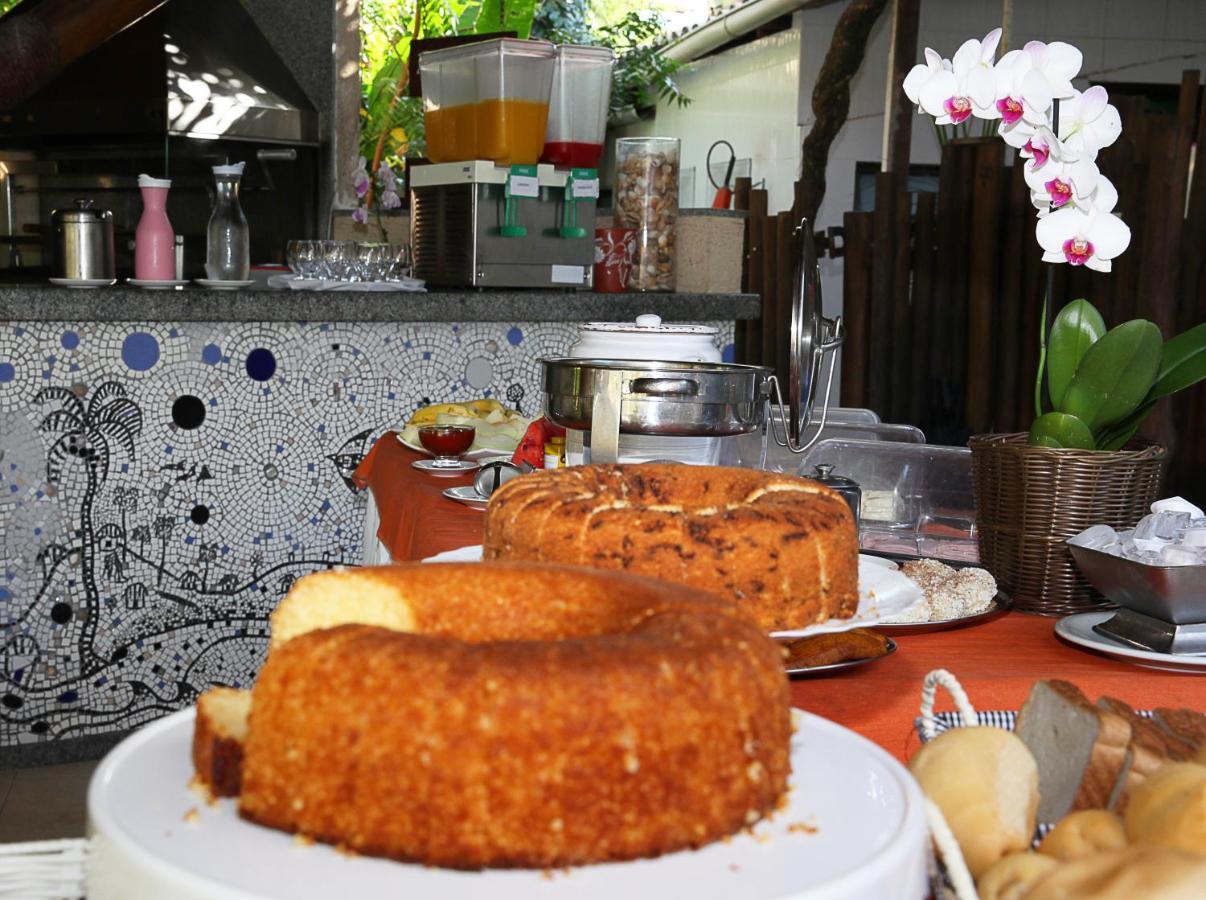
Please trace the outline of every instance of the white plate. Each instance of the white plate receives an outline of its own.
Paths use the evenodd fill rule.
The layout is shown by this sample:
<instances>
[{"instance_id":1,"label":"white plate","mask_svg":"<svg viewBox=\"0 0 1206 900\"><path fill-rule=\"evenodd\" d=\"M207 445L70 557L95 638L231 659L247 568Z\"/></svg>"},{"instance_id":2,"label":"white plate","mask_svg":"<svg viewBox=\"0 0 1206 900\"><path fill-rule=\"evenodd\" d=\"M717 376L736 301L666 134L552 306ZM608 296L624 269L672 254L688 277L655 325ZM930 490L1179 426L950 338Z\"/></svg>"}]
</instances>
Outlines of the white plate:
<instances>
[{"instance_id":1,"label":"white plate","mask_svg":"<svg viewBox=\"0 0 1206 900\"><path fill-rule=\"evenodd\" d=\"M131 278L126 281L131 285L145 289L152 290L169 290L184 286L188 284L188 280L157 280L137 279Z\"/></svg>"},{"instance_id":2,"label":"white plate","mask_svg":"<svg viewBox=\"0 0 1206 900\"><path fill-rule=\"evenodd\" d=\"M216 290L236 290L256 284L255 280L225 280L203 279L194 279L194 283L204 288Z\"/></svg>"},{"instance_id":3,"label":"white plate","mask_svg":"<svg viewBox=\"0 0 1206 900\"><path fill-rule=\"evenodd\" d=\"M874 626L883 618L894 618L905 612L915 603L924 598L924 594L920 588L897 569L884 564L884 560L859 554L859 606L854 616L848 619L834 620L800 629L772 632L771 637L781 641L824 633L833 633ZM421 561L425 562L474 562L482 560L482 545L474 545L443 552Z\"/></svg>"},{"instance_id":4,"label":"white plate","mask_svg":"<svg viewBox=\"0 0 1206 900\"><path fill-rule=\"evenodd\" d=\"M496 449L483 448L476 450L472 450L464 454L464 458L470 460L483 460L496 458L510 460L514 452ZM401 444L411 450L430 456L430 452L421 446L410 443L402 438L400 432L394 432L396 437Z\"/></svg>"},{"instance_id":5,"label":"white plate","mask_svg":"<svg viewBox=\"0 0 1206 900\"><path fill-rule=\"evenodd\" d=\"M490 498L480 496L473 485L465 485L446 489L442 492L445 497L476 509L483 510L487 507Z\"/></svg>"},{"instance_id":6,"label":"white plate","mask_svg":"<svg viewBox=\"0 0 1206 900\"><path fill-rule=\"evenodd\" d=\"M59 278L49 278L50 283L55 285L72 289L92 289L102 287L111 286L116 283L116 279L81 279Z\"/></svg>"},{"instance_id":7,"label":"white plate","mask_svg":"<svg viewBox=\"0 0 1206 900\"><path fill-rule=\"evenodd\" d=\"M1116 614L1111 610L1080 613L1063 618L1055 625L1055 632L1062 638L1081 647L1149 668L1186 673L1206 673L1206 656L1196 656L1175 655L1137 649L1094 631L1093 626L1107 620Z\"/></svg>"},{"instance_id":8,"label":"white plate","mask_svg":"<svg viewBox=\"0 0 1206 900\"><path fill-rule=\"evenodd\" d=\"M793 666L789 664L785 668L786 674L802 677L821 677L848 669L875 662L892 654L898 649L897 644L892 639L888 638L883 652L875 656L860 658L813 666Z\"/></svg>"},{"instance_id":9,"label":"white plate","mask_svg":"<svg viewBox=\"0 0 1206 900\"><path fill-rule=\"evenodd\" d=\"M323 844L304 845L287 834L240 820L232 799L209 806L187 787L192 771L190 751L194 712L190 708L145 727L115 747L96 770L88 791L89 826L96 835L88 872L89 900L161 898L331 898L407 897L471 900L662 898L688 896L695 900L782 900L786 898L874 898L878 900L911 900L925 896L925 827L920 790L902 766L879 747L845 728L810 714L796 713L797 733L792 742L792 786L786 808L752 830L695 850L650 859L545 872L534 870L457 871L344 855Z\"/></svg>"}]
</instances>

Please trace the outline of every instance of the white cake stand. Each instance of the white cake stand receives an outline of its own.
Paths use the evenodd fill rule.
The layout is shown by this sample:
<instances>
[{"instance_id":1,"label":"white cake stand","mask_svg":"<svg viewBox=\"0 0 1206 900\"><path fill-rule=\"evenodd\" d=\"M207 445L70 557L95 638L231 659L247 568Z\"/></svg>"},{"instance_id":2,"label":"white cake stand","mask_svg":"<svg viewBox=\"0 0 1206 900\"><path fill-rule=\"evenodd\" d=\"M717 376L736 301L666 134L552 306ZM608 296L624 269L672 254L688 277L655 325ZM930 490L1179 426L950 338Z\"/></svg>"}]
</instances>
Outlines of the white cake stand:
<instances>
[{"instance_id":1,"label":"white cake stand","mask_svg":"<svg viewBox=\"0 0 1206 900\"><path fill-rule=\"evenodd\" d=\"M306 845L287 834L241 821L230 799L210 806L188 787L194 710L185 710L142 729L118 745L97 768L88 793L89 828L94 838L88 874L89 900L284 898L440 897L444 900L586 900L690 897L694 900L810 898L874 898L878 900L912 900L926 896L926 832L921 793L905 769L875 744L825 719L796 711L797 729L792 748L792 785L786 810L729 841L653 859L544 872L527 870L454 871L344 855L323 844Z\"/></svg>"}]
</instances>

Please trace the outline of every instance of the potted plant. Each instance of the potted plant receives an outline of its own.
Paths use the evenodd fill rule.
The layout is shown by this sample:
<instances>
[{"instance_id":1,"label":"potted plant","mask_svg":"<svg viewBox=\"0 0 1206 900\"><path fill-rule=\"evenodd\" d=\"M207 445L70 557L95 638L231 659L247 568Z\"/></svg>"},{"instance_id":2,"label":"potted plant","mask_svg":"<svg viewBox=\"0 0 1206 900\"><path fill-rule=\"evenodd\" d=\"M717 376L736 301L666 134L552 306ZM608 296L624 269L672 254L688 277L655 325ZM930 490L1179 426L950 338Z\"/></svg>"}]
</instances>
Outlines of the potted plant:
<instances>
[{"instance_id":1,"label":"potted plant","mask_svg":"<svg viewBox=\"0 0 1206 900\"><path fill-rule=\"evenodd\" d=\"M1166 456L1165 448L1134 436L1158 399L1206 378L1206 323L1166 342L1154 323L1137 319L1108 330L1098 311L1085 299L1066 304L1048 330L1045 320L1052 282L1049 276L1040 336L1041 352L1035 387L1035 420L1029 433L977 435L971 442L980 559L1020 609L1060 616L1093 608L1103 602L1080 574L1063 542L1094 523L1123 528L1133 525L1156 498ZM926 62L912 69L903 86L907 95L940 126L958 126L972 117L997 124L997 133L1018 152L1039 218L1035 233L1046 263L1086 266L1105 273L1130 243L1130 230L1114 211L1118 193L1096 166L1097 153L1121 135L1121 119L1101 86L1079 91L1071 85L1081 66L1081 51L1064 42L1031 42L994 60L1002 32L997 28L982 40L967 40L949 61L927 47Z\"/></svg>"}]
</instances>

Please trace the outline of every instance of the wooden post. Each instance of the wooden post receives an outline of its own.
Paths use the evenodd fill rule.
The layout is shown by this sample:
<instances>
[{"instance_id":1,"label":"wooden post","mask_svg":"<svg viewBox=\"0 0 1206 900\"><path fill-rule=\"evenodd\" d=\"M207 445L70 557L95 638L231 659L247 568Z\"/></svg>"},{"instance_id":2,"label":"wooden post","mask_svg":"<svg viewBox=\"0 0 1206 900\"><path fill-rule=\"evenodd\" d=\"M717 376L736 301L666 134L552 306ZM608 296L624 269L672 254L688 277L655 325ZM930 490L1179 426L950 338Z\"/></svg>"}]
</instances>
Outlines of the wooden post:
<instances>
[{"instance_id":1,"label":"wooden post","mask_svg":"<svg viewBox=\"0 0 1206 900\"><path fill-rule=\"evenodd\" d=\"M843 318L847 337L842 349L841 382L841 396L843 405L851 407L864 407L868 405L867 392L867 379L869 359L869 317L871 288L872 228L872 213L847 212L844 217Z\"/></svg>"},{"instance_id":2,"label":"wooden post","mask_svg":"<svg viewBox=\"0 0 1206 900\"><path fill-rule=\"evenodd\" d=\"M795 239L793 215L790 210L778 214L776 218L777 266L776 276L775 367L781 385L787 385L789 365L791 307L794 300L795 286L794 276L799 256ZM802 238L812 241L812 233Z\"/></svg>"},{"instance_id":3,"label":"wooden post","mask_svg":"<svg viewBox=\"0 0 1206 900\"><path fill-rule=\"evenodd\" d=\"M994 140L975 145L971 233L965 237L969 243L968 313L965 411L966 423L974 434L990 431L997 390L993 357L994 335L1000 324L995 307L999 289L1000 237L1004 173L1003 145Z\"/></svg>"},{"instance_id":4,"label":"wooden post","mask_svg":"<svg viewBox=\"0 0 1206 900\"><path fill-rule=\"evenodd\" d=\"M774 367L777 362L778 321L777 316L777 261L778 257L777 226L777 217L768 215L762 218L762 298L763 322L761 360L763 365Z\"/></svg>"},{"instance_id":5,"label":"wooden post","mask_svg":"<svg viewBox=\"0 0 1206 900\"><path fill-rule=\"evenodd\" d=\"M750 363L754 361L748 356L751 324L751 320L741 320L736 323L734 331L734 345L735 361L739 363ZM752 183L749 177L739 177L734 182L733 210L748 212ZM749 220L747 215L743 232L742 267L740 282L742 289L748 291L748 283L750 236Z\"/></svg>"},{"instance_id":6,"label":"wooden post","mask_svg":"<svg viewBox=\"0 0 1206 900\"><path fill-rule=\"evenodd\" d=\"M876 178L875 208L873 215L873 245L870 317L869 327L870 341L868 396L869 407L887 420L891 413L892 369L892 330L895 283L895 203L894 180L892 174L880 172Z\"/></svg>"},{"instance_id":7,"label":"wooden post","mask_svg":"<svg viewBox=\"0 0 1206 900\"><path fill-rule=\"evenodd\" d=\"M930 339L933 319L942 312L936 311L933 300L935 256L935 217L936 197L935 193L919 193L917 206L913 245L913 271L910 339L907 346L910 357L907 382L908 392L907 413L903 421L909 424L917 424L923 421L927 407L929 359L935 351Z\"/></svg>"},{"instance_id":8,"label":"wooden post","mask_svg":"<svg viewBox=\"0 0 1206 900\"><path fill-rule=\"evenodd\" d=\"M747 222L747 233L749 244L746 287L749 292L763 296L763 291L765 247L764 242L764 224L767 213L767 191L760 189L750 190L749 203L749 218ZM745 355L749 364L763 364L765 360L763 353L763 335L769 327L765 317L767 309L763 303L763 316L756 324L752 323L747 332Z\"/></svg>"}]
</instances>

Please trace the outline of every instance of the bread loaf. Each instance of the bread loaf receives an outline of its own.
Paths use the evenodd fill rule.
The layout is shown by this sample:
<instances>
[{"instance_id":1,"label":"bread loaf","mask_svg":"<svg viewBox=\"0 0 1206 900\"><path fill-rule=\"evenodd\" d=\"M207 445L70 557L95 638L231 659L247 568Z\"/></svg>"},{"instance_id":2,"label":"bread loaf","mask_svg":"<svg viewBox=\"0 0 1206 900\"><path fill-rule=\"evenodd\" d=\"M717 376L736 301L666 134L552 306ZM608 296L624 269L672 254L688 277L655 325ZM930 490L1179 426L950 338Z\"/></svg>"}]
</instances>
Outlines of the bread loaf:
<instances>
[{"instance_id":1,"label":"bread loaf","mask_svg":"<svg viewBox=\"0 0 1206 900\"><path fill-rule=\"evenodd\" d=\"M1130 796L1143 781L1169 762L1181 761L1191 759L1196 748L1163 729L1150 719L1140 716L1125 702L1109 697L1103 697L1098 702L1098 708L1123 718L1129 723L1131 730L1127 759L1110 799L1109 806L1121 815L1125 812Z\"/></svg>"},{"instance_id":2,"label":"bread loaf","mask_svg":"<svg viewBox=\"0 0 1206 900\"><path fill-rule=\"evenodd\" d=\"M1015 731L1038 762L1040 802L1037 816L1041 822L1055 822L1073 809L1107 808L1113 790L1125 766L1132 725L1127 717L1093 705L1077 687L1066 681L1050 679L1036 682L1015 723Z\"/></svg>"},{"instance_id":3,"label":"bread loaf","mask_svg":"<svg viewBox=\"0 0 1206 900\"><path fill-rule=\"evenodd\" d=\"M1141 783L1131 795L1126 814L1126 833L1133 842L1152 844L1184 850L1206 858L1206 766L1194 763L1173 763L1164 766ZM1206 897L1206 883L1202 894Z\"/></svg>"},{"instance_id":4,"label":"bread loaf","mask_svg":"<svg viewBox=\"0 0 1206 900\"><path fill-rule=\"evenodd\" d=\"M1025 900L1202 900L1206 883L1206 861L1185 852L1157 846L1135 846L1122 851L1099 854L1060 864L1040 879L1031 891L1025 895Z\"/></svg>"},{"instance_id":5,"label":"bread loaf","mask_svg":"<svg viewBox=\"0 0 1206 900\"><path fill-rule=\"evenodd\" d=\"M1200 749L1206 747L1206 714L1185 708L1176 709L1160 707L1153 710L1153 721L1168 734L1193 747Z\"/></svg>"},{"instance_id":6,"label":"bread loaf","mask_svg":"<svg viewBox=\"0 0 1206 900\"><path fill-rule=\"evenodd\" d=\"M947 730L924 745L909 763L910 770L927 796L939 807L959 845L973 878L977 878L1004 855L1029 848L1035 826L1039 776L1033 756L1012 732L990 727L968 727Z\"/></svg>"},{"instance_id":7,"label":"bread loaf","mask_svg":"<svg viewBox=\"0 0 1206 900\"><path fill-rule=\"evenodd\" d=\"M1105 810L1080 810L1068 814L1044 837L1038 848L1038 852L1062 861L1072 860L1097 853L1124 849L1128 843L1122 820L1117 815Z\"/></svg>"},{"instance_id":8,"label":"bread loaf","mask_svg":"<svg viewBox=\"0 0 1206 900\"><path fill-rule=\"evenodd\" d=\"M1000 859L986 870L976 885L980 900L1022 900L1035 883L1060 863L1053 857L1028 851L1008 854Z\"/></svg>"}]
</instances>

